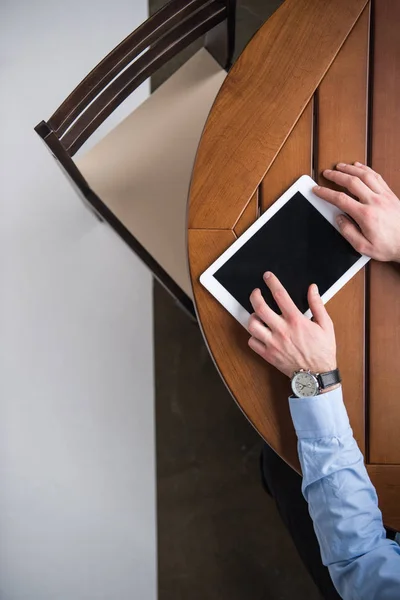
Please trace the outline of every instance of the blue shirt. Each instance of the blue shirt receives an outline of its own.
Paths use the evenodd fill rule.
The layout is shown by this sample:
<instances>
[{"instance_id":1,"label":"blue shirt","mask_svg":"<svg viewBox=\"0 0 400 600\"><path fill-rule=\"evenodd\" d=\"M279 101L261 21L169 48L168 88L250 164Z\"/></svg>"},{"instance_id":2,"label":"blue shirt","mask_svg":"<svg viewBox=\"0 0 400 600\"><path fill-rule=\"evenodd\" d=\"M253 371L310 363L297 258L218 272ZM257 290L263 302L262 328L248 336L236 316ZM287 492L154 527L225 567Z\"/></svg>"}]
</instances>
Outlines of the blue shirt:
<instances>
[{"instance_id":1,"label":"blue shirt","mask_svg":"<svg viewBox=\"0 0 400 600\"><path fill-rule=\"evenodd\" d=\"M319 396L301 399L289 398L291 414L298 438L298 450L303 476L302 492L307 501L320 547L323 563L327 566L336 589L344 600L400 600L400 546L395 542L387 539L377 501L377 495L365 468L362 454L353 436L340 388Z\"/></svg>"}]
</instances>

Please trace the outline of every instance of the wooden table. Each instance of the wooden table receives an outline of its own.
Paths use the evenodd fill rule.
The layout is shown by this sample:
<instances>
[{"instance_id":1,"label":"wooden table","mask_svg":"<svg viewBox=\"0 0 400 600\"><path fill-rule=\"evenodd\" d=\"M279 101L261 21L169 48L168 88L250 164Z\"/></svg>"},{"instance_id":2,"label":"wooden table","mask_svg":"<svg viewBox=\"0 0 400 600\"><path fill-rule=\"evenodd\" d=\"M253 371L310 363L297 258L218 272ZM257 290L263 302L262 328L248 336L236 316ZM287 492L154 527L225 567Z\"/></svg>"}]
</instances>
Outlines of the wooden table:
<instances>
[{"instance_id":1,"label":"wooden table","mask_svg":"<svg viewBox=\"0 0 400 600\"><path fill-rule=\"evenodd\" d=\"M199 275L285 190L302 174L307 173L327 185L319 173L339 162L366 161L383 176L399 196L400 192L400 71L400 0L378 0L372 6L364 0L287 0L254 37L231 70L212 108L200 144L194 170L189 203L188 234L189 259L196 306L202 331L220 374L237 403L261 436L294 468L299 469L295 436L288 408L289 381L249 350L247 333L198 282ZM386 525L400 530L400 276L400 265L373 262L338 293L327 305L336 327L339 365L342 373L345 400L356 439L364 453L370 476L377 489Z\"/></svg>"}]
</instances>

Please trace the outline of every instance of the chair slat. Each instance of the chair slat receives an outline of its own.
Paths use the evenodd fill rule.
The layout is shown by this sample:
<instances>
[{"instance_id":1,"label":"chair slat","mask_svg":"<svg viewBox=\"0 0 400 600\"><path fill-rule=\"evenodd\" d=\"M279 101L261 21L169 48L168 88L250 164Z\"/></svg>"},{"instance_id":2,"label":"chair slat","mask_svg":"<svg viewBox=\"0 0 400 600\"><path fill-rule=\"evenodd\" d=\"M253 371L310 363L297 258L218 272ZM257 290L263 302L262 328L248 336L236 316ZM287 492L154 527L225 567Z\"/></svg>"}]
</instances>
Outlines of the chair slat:
<instances>
[{"instance_id":1,"label":"chair slat","mask_svg":"<svg viewBox=\"0 0 400 600\"><path fill-rule=\"evenodd\" d=\"M62 145L72 157L82 145L99 126L132 92L136 88L163 64L192 42L222 21L226 18L226 7L219 4L213 4L206 7L176 28L169 34L165 36L157 43L150 47L148 51L140 57L103 91L77 120L61 139Z\"/></svg>"},{"instance_id":2,"label":"chair slat","mask_svg":"<svg viewBox=\"0 0 400 600\"><path fill-rule=\"evenodd\" d=\"M195 11L208 4L216 4L215 0L173 0L158 11L128 36L91 71L73 91L50 118L48 122L50 126L59 136L63 135L77 117L90 103L97 95L107 85L136 57L149 46L154 43L180 23Z\"/></svg>"}]
</instances>

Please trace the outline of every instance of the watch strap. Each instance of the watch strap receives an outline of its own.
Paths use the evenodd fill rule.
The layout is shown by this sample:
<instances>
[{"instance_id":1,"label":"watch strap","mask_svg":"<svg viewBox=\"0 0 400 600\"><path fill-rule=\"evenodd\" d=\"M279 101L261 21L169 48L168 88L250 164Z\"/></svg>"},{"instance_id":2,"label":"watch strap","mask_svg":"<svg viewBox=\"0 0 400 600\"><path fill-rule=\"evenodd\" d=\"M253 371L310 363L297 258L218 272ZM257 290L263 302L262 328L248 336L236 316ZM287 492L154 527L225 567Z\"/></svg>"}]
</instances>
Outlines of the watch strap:
<instances>
[{"instance_id":1,"label":"watch strap","mask_svg":"<svg viewBox=\"0 0 400 600\"><path fill-rule=\"evenodd\" d=\"M327 372L318 374L317 379L321 389L325 389L338 384L342 382L340 374L338 367L337 369Z\"/></svg>"}]
</instances>

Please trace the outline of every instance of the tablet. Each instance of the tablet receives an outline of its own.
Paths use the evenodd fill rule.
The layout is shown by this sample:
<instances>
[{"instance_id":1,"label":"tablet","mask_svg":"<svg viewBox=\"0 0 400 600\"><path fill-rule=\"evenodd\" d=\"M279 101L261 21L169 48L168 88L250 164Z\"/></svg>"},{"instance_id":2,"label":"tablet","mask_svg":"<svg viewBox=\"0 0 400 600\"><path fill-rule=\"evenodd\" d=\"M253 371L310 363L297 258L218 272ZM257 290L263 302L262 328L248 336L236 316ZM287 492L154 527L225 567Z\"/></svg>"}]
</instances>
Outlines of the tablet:
<instances>
[{"instance_id":1,"label":"tablet","mask_svg":"<svg viewBox=\"0 0 400 600\"><path fill-rule=\"evenodd\" d=\"M318 197L311 191L316 184L311 177L303 175L238 239L199 277L201 283L246 329L250 315L253 311L249 297L254 288L260 289L265 300L276 312L281 313L263 279L265 271L272 271L280 280L301 312L311 319L307 298L308 287L312 283L317 283L324 304L331 299L370 259L358 253L341 235L335 220L341 211Z\"/></svg>"}]
</instances>

